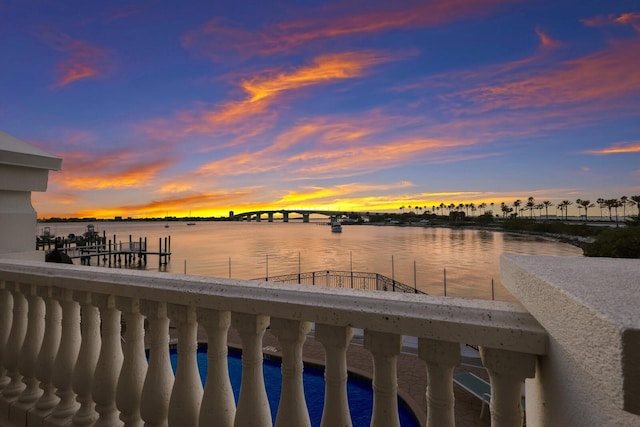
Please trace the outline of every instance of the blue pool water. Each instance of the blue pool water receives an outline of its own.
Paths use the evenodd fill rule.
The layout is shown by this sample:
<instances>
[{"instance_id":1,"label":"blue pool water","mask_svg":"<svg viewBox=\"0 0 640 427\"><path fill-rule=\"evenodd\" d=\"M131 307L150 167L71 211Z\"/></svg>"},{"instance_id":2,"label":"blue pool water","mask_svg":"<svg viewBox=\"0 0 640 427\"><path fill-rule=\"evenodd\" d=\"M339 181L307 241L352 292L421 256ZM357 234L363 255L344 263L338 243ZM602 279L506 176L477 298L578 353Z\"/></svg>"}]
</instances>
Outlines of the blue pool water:
<instances>
[{"instance_id":1,"label":"blue pool water","mask_svg":"<svg viewBox=\"0 0 640 427\"><path fill-rule=\"evenodd\" d=\"M349 376L347 387L348 397L353 427L366 427L370 426L373 402L373 393L371 384L363 380ZM312 426L320 426L322 411L324 404L324 393L325 383L323 370L312 366L304 366L304 383L305 397ZM264 378L272 415L274 423L280 398L281 382L281 365L280 361L265 359L263 366ZM230 350L228 359L231 382L236 402L238 401L242 372L241 353ZM399 400L398 405L401 427L418 427L419 424L412 412ZM200 375L204 385L207 373L207 361L206 348L198 349L197 358ZM177 361L176 350L171 350L171 362L175 373Z\"/></svg>"}]
</instances>

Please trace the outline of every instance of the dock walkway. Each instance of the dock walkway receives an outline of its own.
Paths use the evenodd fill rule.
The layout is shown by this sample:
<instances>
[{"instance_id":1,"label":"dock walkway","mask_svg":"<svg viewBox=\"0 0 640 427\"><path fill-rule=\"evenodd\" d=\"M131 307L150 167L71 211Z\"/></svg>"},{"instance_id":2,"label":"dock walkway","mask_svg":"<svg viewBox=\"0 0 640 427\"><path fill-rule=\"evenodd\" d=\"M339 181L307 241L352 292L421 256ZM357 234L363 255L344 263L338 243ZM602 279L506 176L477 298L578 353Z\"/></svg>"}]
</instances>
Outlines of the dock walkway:
<instances>
[{"instance_id":1,"label":"dock walkway","mask_svg":"<svg viewBox=\"0 0 640 427\"><path fill-rule=\"evenodd\" d=\"M129 265L147 266L147 256L158 256L159 266L168 264L171 254L170 250L165 246L164 251L162 248L162 241L160 241L158 251L154 251L148 250L146 241L119 242L113 245L110 240L108 243L82 246L69 246L59 249L68 255L72 260L79 259L82 265L91 265L91 262L94 257L98 266L102 260L103 265L114 266Z\"/></svg>"}]
</instances>

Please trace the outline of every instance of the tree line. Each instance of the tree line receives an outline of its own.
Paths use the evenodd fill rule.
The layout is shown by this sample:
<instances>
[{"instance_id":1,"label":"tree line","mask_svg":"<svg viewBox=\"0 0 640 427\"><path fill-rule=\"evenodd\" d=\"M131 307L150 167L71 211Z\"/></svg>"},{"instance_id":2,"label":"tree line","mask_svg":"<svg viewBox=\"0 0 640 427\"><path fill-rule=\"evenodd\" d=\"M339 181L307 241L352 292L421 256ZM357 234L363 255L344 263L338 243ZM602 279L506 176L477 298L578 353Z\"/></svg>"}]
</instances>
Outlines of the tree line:
<instances>
[{"instance_id":1,"label":"tree line","mask_svg":"<svg viewBox=\"0 0 640 427\"><path fill-rule=\"evenodd\" d=\"M625 196L610 199L598 198L594 204L588 199L576 199L575 203L581 215L583 209L585 220L588 220L589 209L600 207L600 217L604 217L603 210L608 212L609 220L613 221L614 216L617 223L619 216L619 209L623 210L622 215L624 220L627 215L627 208L631 209L636 208L640 217L640 194L629 197ZM410 212L437 215L449 215L453 212L465 212L466 216L471 216L493 214L495 202L483 203L477 205L473 203L455 203L432 205L430 210L428 205L402 206L398 209L404 214L406 209ZM501 202L499 206L503 218L512 217L524 217L528 210L529 217L533 219L537 210L538 218L542 219L543 209L547 220L549 216L549 208L556 205L548 200L537 202L534 197L528 197L526 201L518 199L509 204ZM563 200L557 204L556 209L559 209L561 218L568 220L568 209L575 202L568 200Z\"/></svg>"}]
</instances>

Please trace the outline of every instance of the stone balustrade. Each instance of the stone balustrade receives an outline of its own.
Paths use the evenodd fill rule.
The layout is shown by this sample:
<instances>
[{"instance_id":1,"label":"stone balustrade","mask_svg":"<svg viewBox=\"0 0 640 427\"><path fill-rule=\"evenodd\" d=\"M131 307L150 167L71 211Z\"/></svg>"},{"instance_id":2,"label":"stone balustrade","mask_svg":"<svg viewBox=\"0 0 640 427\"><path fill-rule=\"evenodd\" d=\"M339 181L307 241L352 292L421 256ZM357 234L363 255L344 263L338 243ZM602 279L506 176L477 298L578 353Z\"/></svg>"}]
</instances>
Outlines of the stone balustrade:
<instances>
[{"instance_id":1,"label":"stone balustrade","mask_svg":"<svg viewBox=\"0 0 640 427\"><path fill-rule=\"evenodd\" d=\"M350 411L346 397L347 364L346 350L356 328L365 330L364 345L371 353L374 362L372 426L398 426L396 362L403 336L419 337L419 355L425 362L429 377L428 426L455 425L452 385L453 367L460 361L459 342L479 345L487 358L494 391L491 414L493 426L518 425L522 422L522 408L513 401L526 377L534 376L536 356L545 354L548 340L545 330L518 304L407 294L394 294L177 275L161 273L54 264L20 260L0 260L0 367L0 418L6 425L25 426L139 426L143 425L166 426L272 426L272 419L262 373L262 338L268 326L282 345L282 391L275 426L310 426L302 385L302 346L313 323L316 338L326 349L326 395L322 426L350 425ZM237 408L231 389L227 363L227 331L233 327L243 340L242 383ZM203 391L196 360L197 330L200 324L206 333L208 344L208 377ZM169 326L176 327L178 363L175 379L169 360ZM145 336L149 350L148 361L145 355ZM121 320L126 330L121 334Z\"/></svg>"}]
</instances>

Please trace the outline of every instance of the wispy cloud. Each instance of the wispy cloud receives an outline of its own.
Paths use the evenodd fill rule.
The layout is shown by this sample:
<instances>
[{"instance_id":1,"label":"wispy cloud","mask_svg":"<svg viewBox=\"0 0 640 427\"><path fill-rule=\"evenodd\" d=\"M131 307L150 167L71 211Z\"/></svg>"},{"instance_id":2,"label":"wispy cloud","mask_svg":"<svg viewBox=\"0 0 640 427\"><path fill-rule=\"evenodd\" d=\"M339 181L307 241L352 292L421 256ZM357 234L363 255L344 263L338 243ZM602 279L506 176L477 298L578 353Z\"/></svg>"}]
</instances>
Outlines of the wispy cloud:
<instances>
[{"instance_id":1,"label":"wispy cloud","mask_svg":"<svg viewBox=\"0 0 640 427\"><path fill-rule=\"evenodd\" d=\"M553 49L563 47L565 44L560 41L552 38L545 32L541 28L536 28L536 33L540 41L540 47L547 49Z\"/></svg>"},{"instance_id":2,"label":"wispy cloud","mask_svg":"<svg viewBox=\"0 0 640 427\"><path fill-rule=\"evenodd\" d=\"M614 26L630 26L637 31L640 31L640 12L628 12L626 13L619 14L599 15L594 17L582 19L581 22L586 25L591 27Z\"/></svg>"},{"instance_id":3,"label":"wispy cloud","mask_svg":"<svg viewBox=\"0 0 640 427\"><path fill-rule=\"evenodd\" d=\"M334 81L354 78L361 76L374 65L394 59L394 55L386 54L380 51L358 51L356 52L345 52L337 54L327 54L316 57L311 65L298 68L290 73L279 73L273 76L259 77L242 82L242 86L249 95L249 103L274 96L281 92Z\"/></svg>"},{"instance_id":4,"label":"wispy cloud","mask_svg":"<svg viewBox=\"0 0 640 427\"><path fill-rule=\"evenodd\" d=\"M256 135L258 130L263 131L269 128L275 120L276 101L287 93L295 92L305 88L361 77L377 64L399 59L397 55L381 51L366 51L362 52L347 52L319 56L312 60L311 64L277 72L271 71L260 73L253 77L245 79L238 84L244 95L244 99L229 101L216 105L199 104L196 108L183 110L170 119L159 119L140 124L139 129L146 134L162 139L180 137L195 133L242 135L251 134Z\"/></svg>"},{"instance_id":5,"label":"wispy cloud","mask_svg":"<svg viewBox=\"0 0 640 427\"><path fill-rule=\"evenodd\" d=\"M640 141L633 141L629 142L623 142L611 145L612 146L596 150L588 150L584 152L587 154L600 155L621 154L636 153L640 153Z\"/></svg>"},{"instance_id":6,"label":"wispy cloud","mask_svg":"<svg viewBox=\"0 0 640 427\"><path fill-rule=\"evenodd\" d=\"M498 5L515 2L515 0L431 0L394 3L384 2L368 2L365 8L359 7L355 10L349 10L347 4L340 8L322 7L307 15L315 17L304 20L292 20L278 23L267 27L259 31L247 31L227 24L217 17L201 27L182 36L182 44L185 48L216 61L229 57L279 54L292 52L306 46L332 39L354 36L361 36L393 30L435 26L471 17L477 18L488 13ZM218 43L223 38L227 43Z\"/></svg>"},{"instance_id":7,"label":"wispy cloud","mask_svg":"<svg viewBox=\"0 0 640 427\"><path fill-rule=\"evenodd\" d=\"M145 8L139 5L127 5L129 6L118 7L111 9L107 14L106 18L106 22L113 22L122 20L137 16L142 14Z\"/></svg>"},{"instance_id":8,"label":"wispy cloud","mask_svg":"<svg viewBox=\"0 0 640 427\"><path fill-rule=\"evenodd\" d=\"M163 154L156 159L140 159L141 154L126 150L120 150L107 153L95 154L84 151L71 151L63 153L64 163L62 171L56 174L52 175L51 182L62 189L78 191L133 188L140 188L147 187L154 183L155 178L166 168L178 161Z\"/></svg>"},{"instance_id":9,"label":"wispy cloud","mask_svg":"<svg viewBox=\"0 0 640 427\"><path fill-rule=\"evenodd\" d=\"M375 115L368 117L354 117L349 121L327 118L302 123L288 130L275 139L274 143L261 150L242 152L204 164L195 173L199 175L210 176L230 176L257 174L277 170L281 173L285 173L293 179L323 178L340 176L342 177L374 172L394 167L407 162L440 162L450 160L456 156L456 150L470 147L477 143L475 139L431 138L404 136L386 136L387 127L394 118ZM397 119L396 126L401 123L403 119Z\"/></svg>"},{"instance_id":10,"label":"wispy cloud","mask_svg":"<svg viewBox=\"0 0 640 427\"><path fill-rule=\"evenodd\" d=\"M60 88L83 79L94 78L108 74L113 70L113 62L110 54L105 50L95 46L84 40L75 39L64 33L51 30L43 30L38 33L40 38L52 48L64 54L64 59L56 65L57 81L51 86L54 88Z\"/></svg>"},{"instance_id":11,"label":"wispy cloud","mask_svg":"<svg viewBox=\"0 0 640 427\"><path fill-rule=\"evenodd\" d=\"M640 91L640 56L629 54L640 50L640 38L625 40L613 40L608 48L585 56L566 60L558 65L549 69L537 69L532 72L525 70L507 75L489 76L482 70L478 70L475 84L470 82L473 87L454 93L452 98L472 106L469 110L486 111L504 109L523 109L566 108L572 105L592 104L601 112L605 109L635 104Z\"/></svg>"},{"instance_id":12,"label":"wispy cloud","mask_svg":"<svg viewBox=\"0 0 640 427\"><path fill-rule=\"evenodd\" d=\"M439 88L444 90L476 85L480 82L488 83L504 81L505 77L515 73L520 74L540 69L547 69L551 59L550 54L566 45L562 42L553 38L540 28L536 28L535 32L538 38L538 46L532 54L516 60L487 65L477 69L452 71L445 74L430 75L418 81L399 84L393 87L392 91L401 92L408 92L427 89Z\"/></svg>"}]
</instances>

